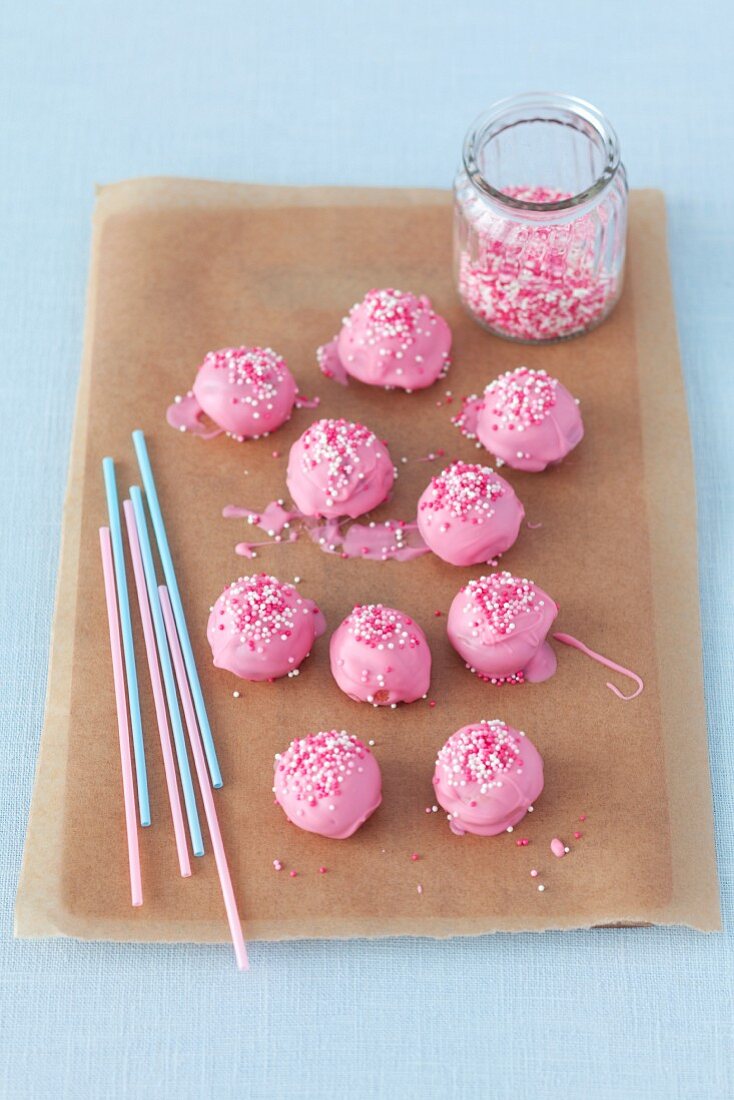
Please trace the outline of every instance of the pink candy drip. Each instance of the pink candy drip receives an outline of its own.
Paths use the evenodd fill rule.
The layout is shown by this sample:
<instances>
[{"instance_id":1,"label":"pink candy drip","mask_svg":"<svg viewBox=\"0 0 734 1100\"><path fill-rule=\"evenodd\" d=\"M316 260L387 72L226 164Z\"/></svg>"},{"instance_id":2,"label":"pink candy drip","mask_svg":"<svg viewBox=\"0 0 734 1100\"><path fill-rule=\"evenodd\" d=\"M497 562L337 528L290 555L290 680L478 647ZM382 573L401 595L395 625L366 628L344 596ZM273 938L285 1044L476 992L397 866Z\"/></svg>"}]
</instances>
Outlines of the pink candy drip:
<instances>
[{"instance_id":1,"label":"pink candy drip","mask_svg":"<svg viewBox=\"0 0 734 1100\"><path fill-rule=\"evenodd\" d=\"M629 695L624 695L612 682L607 682L606 686L619 698L625 701L629 701L639 696L644 689L644 682L635 672L622 666L591 649L573 636L563 633L554 633L553 638L562 643L578 650L604 666L613 670L631 679L637 686L635 691Z\"/></svg>"},{"instance_id":2,"label":"pink candy drip","mask_svg":"<svg viewBox=\"0 0 734 1100\"><path fill-rule=\"evenodd\" d=\"M355 736L343 731L332 730L308 735L292 742L284 753L276 755L276 770L284 774L286 789L299 800L304 799L314 806L318 799L341 796L343 780L358 770L361 761L369 754L369 749Z\"/></svg>"},{"instance_id":3,"label":"pink candy drip","mask_svg":"<svg viewBox=\"0 0 734 1100\"><path fill-rule=\"evenodd\" d=\"M185 396L177 398L167 409L166 416L168 424L176 430L183 431L196 435L204 439L212 439L222 434L223 429L218 427L212 428L207 427L203 421L204 413L195 397L190 390Z\"/></svg>"},{"instance_id":4,"label":"pink candy drip","mask_svg":"<svg viewBox=\"0 0 734 1100\"><path fill-rule=\"evenodd\" d=\"M294 542L298 536L297 531L289 530L287 537L283 534L293 520L298 520L310 539L325 552L348 558L385 561L389 560L409 561L429 552L415 524L397 520L389 520L379 523L351 523L346 531L342 530L344 520L307 517L296 509L287 510L281 501L273 501L260 511L238 506L226 506L222 513L225 518L240 518L257 527L279 542ZM248 558L254 558L256 547L268 544L241 542L235 548L237 553Z\"/></svg>"},{"instance_id":5,"label":"pink candy drip","mask_svg":"<svg viewBox=\"0 0 734 1100\"><path fill-rule=\"evenodd\" d=\"M338 341L335 337L333 340L317 349L317 361L322 374L326 377L344 386L349 384L349 376L343 365L338 353Z\"/></svg>"},{"instance_id":6,"label":"pink candy drip","mask_svg":"<svg viewBox=\"0 0 734 1100\"><path fill-rule=\"evenodd\" d=\"M572 226L535 224L517 221L513 226L508 220L485 211L474 231L479 255L466 249L460 257L460 293L472 311L489 326L517 339L530 340L559 338L587 328L602 316L617 291L616 278L595 268L595 238L598 228L596 212L580 216ZM571 196L567 193L540 187L514 187L504 189L507 195L527 202L546 203L563 201ZM602 207L598 217L605 217Z\"/></svg>"}]
</instances>

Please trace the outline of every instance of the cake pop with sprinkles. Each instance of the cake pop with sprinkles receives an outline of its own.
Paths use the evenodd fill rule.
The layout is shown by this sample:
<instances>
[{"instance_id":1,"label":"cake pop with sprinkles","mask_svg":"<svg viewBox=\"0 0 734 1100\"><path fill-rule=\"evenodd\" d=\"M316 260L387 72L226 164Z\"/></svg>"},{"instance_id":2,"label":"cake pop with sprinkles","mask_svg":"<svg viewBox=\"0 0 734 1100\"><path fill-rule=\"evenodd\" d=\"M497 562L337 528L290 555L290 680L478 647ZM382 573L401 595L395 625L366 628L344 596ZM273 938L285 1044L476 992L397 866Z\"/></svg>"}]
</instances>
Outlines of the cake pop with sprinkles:
<instances>
[{"instance_id":1,"label":"cake pop with sprinkles","mask_svg":"<svg viewBox=\"0 0 734 1100\"><path fill-rule=\"evenodd\" d=\"M278 428L291 417L298 393L296 382L284 359L271 348L241 346L223 349L208 353L199 368L191 390L185 397L176 399L167 412L168 423L177 429L208 437L224 432L239 442L267 435ZM201 421L202 414L206 414L218 427L218 431L211 432Z\"/></svg>"},{"instance_id":2,"label":"cake pop with sprinkles","mask_svg":"<svg viewBox=\"0 0 734 1100\"><path fill-rule=\"evenodd\" d=\"M418 501L417 523L421 536L432 551L445 561L458 566L486 563L508 550L516 541L525 512L511 485L490 467L456 461L431 480Z\"/></svg>"},{"instance_id":3,"label":"cake pop with sprinkles","mask_svg":"<svg viewBox=\"0 0 734 1100\"><path fill-rule=\"evenodd\" d=\"M431 654L425 634L414 620L399 610L379 604L357 605L333 633L330 643L330 657L332 674L341 690L355 701L370 703L374 706L395 706L399 703L409 703L425 697L429 689L431 670Z\"/></svg>"},{"instance_id":4,"label":"cake pop with sprinkles","mask_svg":"<svg viewBox=\"0 0 734 1100\"><path fill-rule=\"evenodd\" d=\"M295 586L263 573L237 579L225 589L212 608L208 619L207 636L212 650L214 665L249 681L268 681L288 675L295 676L302 662L309 654L316 638L325 632L324 616L313 601L300 595Z\"/></svg>"},{"instance_id":5,"label":"cake pop with sprinkles","mask_svg":"<svg viewBox=\"0 0 734 1100\"><path fill-rule=\"evenodd\" d=\"M294 503L303 515L329 518L346 517L355 518L370 511L386 499L394 483L395 469L388 448L368 427L342 419L321 419L310 426L291 447L287 471L287 485Z\"/></svg>"},{"instance_id":6,"label":"cake pop with sprinkles","mask_svg":"<svg viewBox=\"0 0 734 1100\"><path fill-rule=\"evenodd\" d=\"M273 793L289 821L303 830L334 839L345 839L354 834L381 804L381 772L376 759L369 749L355 735L334 729L308 735L292 741L287 749L275 756Z\"/></svg>"},{"instance_id":7,"label":"cake pop with sprinkles","mask_svg":"<svg viewBox=\"0 0 734 1100\"><path fill-rule=\"evenodd\" d=\"M428 297L390 288L370 290L361 302L355 304L344 319L340 333L328 344L317 349L317 357L322 373L346 385L348 375L370 385L410 392L428 387L445 374L449 366L451 331L445 319L435 312Z\"/></svg>"},{"instance_id":8,"label":"cake pop with sprinkles","mask_svg":"<svg viewBox=\"0 0 734 1100\"><path fill-rule=\"evenodd\" d=\"M543 370L534 370L523 366L501 375L487 386L481 398L472 397L467 400L456 422L466 435L477 438L484 447L510 467L529 472L539 472L562 461L583 438L584 430L578 402L562 384Z\"/></svg>"},{"instance_id":9,"label":"cake pop with sprinkles","mask_svg":"<svg viewBox=\"0 0 734 1100\"><path fill-rule=\"evenodd\" d=\"M506 571L472 580L458 592L451 605L448 616L447 631L450 642L466 663L467 667L487 682L500 683L541 682L551 677L556 669L556 656L545 639L558 612L557 604L531 580L514 576Z\"/></svg>"},{"instance_id":10,"label":"cake pop with sprinkles","mask_svg":"<svg viewBox=\"0 0 734 1100\"><path fill-rule=\"evenodd\" d=\"M497 719L483 720L463 727L449 737L437 756L433 781L437 801L447 812L450 829L457 835L493 836L512 828L520 822L542 792L544 783L542 758L533 743L524 733Z\"/></svg>"}]
</instances>

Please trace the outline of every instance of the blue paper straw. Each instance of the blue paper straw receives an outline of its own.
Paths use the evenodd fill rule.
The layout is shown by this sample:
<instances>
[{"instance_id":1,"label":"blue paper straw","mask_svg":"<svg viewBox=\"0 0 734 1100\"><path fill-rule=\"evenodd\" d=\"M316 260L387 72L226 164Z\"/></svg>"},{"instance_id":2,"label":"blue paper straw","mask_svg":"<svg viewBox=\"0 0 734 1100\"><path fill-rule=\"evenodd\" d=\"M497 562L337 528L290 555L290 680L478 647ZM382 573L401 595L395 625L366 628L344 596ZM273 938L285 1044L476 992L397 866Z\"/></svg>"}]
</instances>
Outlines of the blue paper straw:
<instances>
[{"instance_id":1,"label":"blue paper straw","mask_svg":"<svg viewBox=\"0 0 734 1100\"><path fill-rule=\"evenodd\" d=\"M114 462L112 458L105 457L102 464L107 501L123 646L137 783L138 806L141 826L150 826L151 822L147 775L135 658L122 535Z\"/></svg>"},{"instance_id":2,"label":"blue paper straw","mask_svg":"<svg viewBox=\"0 0 734 1100\"><path fill-rule=\"evenodd\" d=\"M143 431L135 430L132 435L165 578L168 589L184 660L206 756L212 784L215 788L221 787L223 783L189 635L154 479Z\"/></svg>"},{"instance_id":3,"label":"blue paper straw","mask_svg":"<svg viewBox=\"0 0 734 1100\"><path fill-rule=\"evenodd\" d=\"M155 569L141 491L138 486L131 486L130 497L134 511L152 617L173 735L193 852L195 856L203 856L204 847L181 716L177 697L175 680L160 602Z\"/></svg>"}]
</instances>

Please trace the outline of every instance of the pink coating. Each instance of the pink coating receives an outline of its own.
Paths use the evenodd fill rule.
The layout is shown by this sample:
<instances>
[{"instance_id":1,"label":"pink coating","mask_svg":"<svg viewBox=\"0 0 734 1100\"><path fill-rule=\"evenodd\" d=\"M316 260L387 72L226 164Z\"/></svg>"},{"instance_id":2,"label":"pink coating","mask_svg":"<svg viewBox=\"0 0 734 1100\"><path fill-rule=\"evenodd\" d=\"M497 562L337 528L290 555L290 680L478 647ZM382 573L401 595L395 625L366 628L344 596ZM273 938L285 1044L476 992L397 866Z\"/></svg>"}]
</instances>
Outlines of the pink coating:
<instances>
[{"instance_id":1,"label":"pink coating","mask_svg":"<svg viewBox=\"0 0 734 1100\"><path fill-rule=\"evenodd\" d=\"M239 578L225 589L211 610L207 627L207 635L216 667L226 669L243 679L251 681L271 680L287 675L293 675L310 652L314 642L325 630L325 619L313 601L300 595L295 587L265 573Z\"/></svg>"},{"instance_id":2,"label":"pink coating","mask_svg":"<svg viewBox=\"0 0 734 1100\"><path fill-rule=\"evenodd\" d=\"M485 448L512 468L529 472L539 472L561 461L583 439L584 429L577 401L563 385L544 371L520 367L503 374L487 386L481 398L469 398L456 422L468 437L477 437Z\"/></svg>"},{"instance_id":3,"label":"pink coating","mask_svg":"<svg viewBox=\"0 0 734 1100\"><path fill-rule=\"evenodd\" d=\"M273 793L289 820L303 830L334 839L347 839L371 816L381 803L381 775L379 765L368 747L352 734L334 729L311 734L291 742L286 750L275 757Z\"/></svg>"},{"instance_id":4,"label":"pink coating","mask_svg":"<svg viewBox=\"0 0 734 1100\"><path fill-rule=\"evenodd\" d=\"M552 676L556 669L556 656L546 641L546 636L559 611L557 605L545 592L528 579L516 577L505 571L470 581L454 598L449 611L447 629L449 640L472 672L492 683L519 682L540 682Z\"/></svg>"},{"instance_id":5,"label":"pink coating","mask_svg":"<svg viewBox=\"0 0 734 1100\"><path fill-rule=\"evenodd\" d=\"M290 418L298 393L297 385L284 359L270 348L241 346L208 353L198 370L191 392L171 405L166 418L174 427L204 435L212 435L201 424L200 417L203 412L220 428L239 441L269 434Z\"/></svg>"},{"instance_id":6,"label":"pink coating","mask_svg":"<svg viewBox=\"0 0 734 1100\"><path fill-rule=\"evenodd\" d=\"M291 447L286 478L289 491L297 508L303 515L330 518L345 516L355 518L375 508L387 498L395 478L395 468L386 444L365 426L342 419L322 419L311 425Z\"/></svg>"},{"instance_id":7,"label":"pink coating","mask_svg":"<svg viewBox=\"0 0 734 1100\"><path fill-rule=\"evenodd\" d=\"M489 467L457 461L432 480L419 499L416 524L425 542L435 554L451 564L463 566L487 562L508 550L516 541L525 512L511 485Z\"/></svg>"},{"instance_id":8,"label":"pink coating","mask_svg":"<svg viewBox=\"0 0 734 1100\"><path fill-rule=\"evenodd\" d=\"M451 341L451 331L445 320L435 312L428 298L388 288L370 290L362 301L353 306L334 340L317 350L317 357L322 373L345 385L349 375L367 384L391 389L396 388L410 392L428 387L448 370Z\"/></svg>"},{"instance_id":9,"label":"pink coating","mask_svg":"<svg viewBox=\"0 0 734 1100\"><path fill-rule=\"evenodd\" d=\"M415 621L398 610L378 604L357 606L333 633L330 643L331 670L337 684L344 693L357 702L367 702L375 706L395 706L399 703L409 703L425 697L430 686L431 654L425 634Z\"/></svg>"},{"instance_id":10,"label":"pink coating","mask_svg":"<svg viewBox=\"0 0 734 1100\"><path fill-rule=\"evenodd\" d=\"M595 651L574 637L564 633L554 633L553 637L561 643L576 649L588 656L602 665L631 679L636 685L635 691L628 695L623 694L613 683L607 682L606 687L622 701L630 701L638 697L644 689L644 683L641 677L635 672L619 664Z\"/></svg>"},{"instance_id":11,"label":"pink coating","mask_svg":"<svg viewBox=\"0 0 734 1100\"><path fill-rule=\"evenodd\" d=\"M451 830L457 835L472 834L480 836L496 835L518 824L543 790L543 763L538 750L525 734L497 719L490 719L464 726L450 737L438 754L433 779L436 799L447 812Z\"/></svg>"}]
</instances>

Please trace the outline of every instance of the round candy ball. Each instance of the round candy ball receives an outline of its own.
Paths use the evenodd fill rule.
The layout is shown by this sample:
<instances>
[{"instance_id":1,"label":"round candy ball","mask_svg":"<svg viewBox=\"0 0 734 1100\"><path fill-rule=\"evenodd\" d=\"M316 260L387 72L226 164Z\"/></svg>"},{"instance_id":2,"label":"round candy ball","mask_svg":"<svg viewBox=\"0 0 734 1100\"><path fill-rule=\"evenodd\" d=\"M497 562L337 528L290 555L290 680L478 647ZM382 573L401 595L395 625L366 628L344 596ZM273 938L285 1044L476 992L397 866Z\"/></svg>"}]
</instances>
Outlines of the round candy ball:
<instances>
[{"instance_id":1,"label":"round candy ball","mask_svg":"<svg viewBox=\"0 0 734 1100\"><path fill-rule=\"evenodd\" d=\"M334 729L309 735L292 742L284 752L275 756L273 793L289 820L303 830L336 839L344 839L352 835L381 804L381 775L379 765L370 750L354 735Z\"/></svg>"},{"instance_id":2,"label":"round candy ball","mask_svg":"<svg viewBox=\"0 0 734 1100\"><path fill-rule=\"evenodd\" d=\"M424 697L430 685L431 655L425 634L415 621L398 610L378 604L357 605L333 634L330 643L330 658L332 674L341 690L355 701L371 703L375 706L394 706L402 702L408 703Z\"/></svg>"},{"instance_id":3,"label":"round candy ball","mask_svg":"<svg viewBox=\"0 0 734 1100\"><path fill-rule=\"evenodd\" d=\"M224 348L207 354L197 373L193 386L193 394L201 409L218 425L238 441L263 436L275 430L290 418L298 391L296 383L284 359L270 348L252 347Z\"/></svg>"},{"instance_id":4,"label":"round candy ball","mask_svg":"<svg viewBox=\"0 0 734 1100\"><path fill-rule=\"evenodd\" d=\"M431 480L418 501L417 524L424 541L435 554L451 564L462 566L488 562L511 547L516 541L525 512L511 485L489 467L457 461Z\"/></svg>"},{"instance_id":5,"label":"round candy ball","mask_svg":"<svg viewBox=\"0 0 734 1100\"><path fill-rule=\"evenodd\" d=\"M410 392L430 386L448 370L451 341L451 331L445 319L435 312L428 297L390 288L370 290L362 301L352 307L337 338L317 352L323 373L334 374L332 357L336 357L338 373L343 372L367 384L391 389L398 388Z\"/></svg>"},{"instance_id":6,"label":"round candy ball","mask_svg":"<svg viewBox=\"0 0 734 1100\"><path fill-rule=\"evenodd\" d=\"M209 615L207 634L215 666L227 670L248 681L267 681L294 673L309 654L315 639L325 631L325 619L313 601L300 595L295 587L265 573L240 578L229 585L216 601Z\"/></svg>"},{"instance_id":7,"label":"round candy ball","mask_svg":"<svg viewBox=\"0 0 734 1100\"><path fill-rule=\"evenodd\" d=\"M395 469L386 444L365 426L342 419L322 419L311 425L291 447L287 471L287 485L295 505L304 515L331 518L344 516L355 518L372 510L387 498L395 478Z\"/></svg>"},{"instance_id":8,"label":"round candy ball","mask_svg":"<svg viewBox=\"0 0 734 1100\"><path fill-rule=\"evenodd\" d=\"M438 753L433 780L437 802L447 811L451 830L458 835L493 836L516 826L543 791L543 763L538 750L525 734L497 719L492 719L466 725L453 734Z\"/></svg>"},{"instance_id":9,"label":"round candy ball","mask_svg":"<svg viewBox=\"0 0 734 1100\"><path fill-rule=\"evenodd\" d=\"M561 461L581 440L584 433L583 424L577 401L563 385L544 371L521 367L504 374L488 385L477 407L476 434L481 443L494 455L515 469L531 472L538 472Z\"/></svg>"},{"instance_id":10,"label":"round candy ball","mask_svg":"<svg viewBox=\"0 0 734 1100\"><path fill-rule=\"evenodd\" d=\"M545 592L528 579L517 577L506 571L472 580L458 592L450 607L447 626L449 640L471 670L487 681L494 683L521 682L540 682L552 676L556 668L556 657L545 638L558 612L558 606Z\"/></svg>"}]
</instances>

